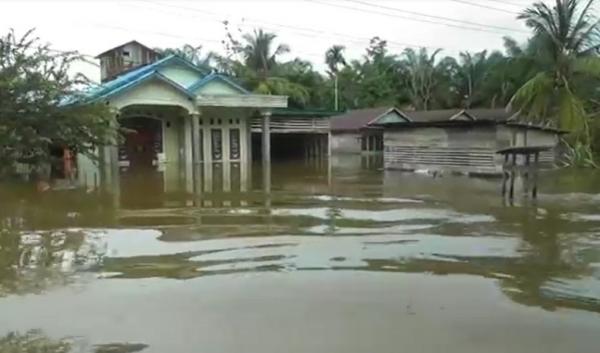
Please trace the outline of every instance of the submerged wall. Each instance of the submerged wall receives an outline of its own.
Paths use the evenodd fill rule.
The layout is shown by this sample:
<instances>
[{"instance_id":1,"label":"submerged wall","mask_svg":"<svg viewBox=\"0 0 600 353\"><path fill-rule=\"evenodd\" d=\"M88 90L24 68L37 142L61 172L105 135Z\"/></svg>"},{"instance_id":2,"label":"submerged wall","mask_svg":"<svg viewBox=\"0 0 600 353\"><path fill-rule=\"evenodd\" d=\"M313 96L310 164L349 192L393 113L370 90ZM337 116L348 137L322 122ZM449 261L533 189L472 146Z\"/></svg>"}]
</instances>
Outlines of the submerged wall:
<instances>
[{"instance_id":1,"label":"submerged wall","mask_svg":"<svg viewBox=\"0 0 600 353\"><path fill-rule=\"evenodd\" d=\"M403 128L389 129L384 131L384 163L386 169L413 170L447 171L465 173L498 174L502 172L503 160L495 151L513 146L556 146L559 137L553 132L516 127L489 125L491 126L479 126ZM553 164L555 160L555 154L553 150L540 154L540 161L549 164Z\"/></svg>"},{"instance_id":2,"label":"submerged wall","mask_svg":"<svg viewBox=\"0 0 600 353\"><path fill-rule=\"evenodd\" d=\"M384 164L386 169L416 170L423 169L438 171L446 170L458 172L493 174L501 172L501 166L497 161L495 153L497 149L496 132L495 126L488 127L463 127L441 128L430 127L388 130L384 131Z\"/></svg>"},{"instance_id":3,"label":"submerged wall","mask_svg":"<svg viewBox=\"0 0 600 353\"><path fill-rule=\"evenodd\" d=\"M333 132L331 135L331 153L354 153L358 154L361 153L361 134L357 132Z\"/></svg>"}]
</instances>

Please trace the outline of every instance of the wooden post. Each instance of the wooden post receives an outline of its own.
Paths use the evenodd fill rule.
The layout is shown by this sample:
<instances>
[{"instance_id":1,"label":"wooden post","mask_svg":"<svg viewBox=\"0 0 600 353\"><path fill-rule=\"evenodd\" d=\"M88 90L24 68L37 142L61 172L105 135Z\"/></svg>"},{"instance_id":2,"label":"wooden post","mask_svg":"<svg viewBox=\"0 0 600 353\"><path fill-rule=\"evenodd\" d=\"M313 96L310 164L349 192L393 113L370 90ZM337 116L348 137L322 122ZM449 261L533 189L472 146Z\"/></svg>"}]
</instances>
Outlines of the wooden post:
<instances>
[{"instance_id":1,"label":"wooden post","mask_svg":"<svg viewBox=\"0 0 600 353\"><path fill-rule=\"evenodd\" d=\"M535 154L534 161L533 180L532 198L537 198L537 175L539 159L539 152L536 152Z\"/></svg>"},{"instance_id":2,"label":"wooden post","mask_svg":"<svg viewBox=\"0 0 600 353\"><path fill-rule=\"evenodd\" d=\"M505 197L506 193L507 183L509 175L507 170L508 166L509 155L507 154L504 155L503 175L502 192L502 196Z\"/></svg>"},{"instance_id":3,"label":"wooden post","mask_svg":"<svg viewBox=\"0 0 600 353\"><path fill-rule=\"evenodd\" d=\"M512 200L514 199L514 188L515 178L516 158L516 154L514 151L512 154L512 164L510 172L510 184L509 199Z\"/></svg>"},{"instance_id":4,"label":"wooden post","mask_svg":"<svg viewBox=\"0 0 600 353\"><path fill-rule=\"evenodd\" d=\"M528 152L525 157L524 179L524 193L528 198L529 196L529 182L530 170L529 172L530 164L530 156L531 156Z\"/></svg>"}]
</instances>

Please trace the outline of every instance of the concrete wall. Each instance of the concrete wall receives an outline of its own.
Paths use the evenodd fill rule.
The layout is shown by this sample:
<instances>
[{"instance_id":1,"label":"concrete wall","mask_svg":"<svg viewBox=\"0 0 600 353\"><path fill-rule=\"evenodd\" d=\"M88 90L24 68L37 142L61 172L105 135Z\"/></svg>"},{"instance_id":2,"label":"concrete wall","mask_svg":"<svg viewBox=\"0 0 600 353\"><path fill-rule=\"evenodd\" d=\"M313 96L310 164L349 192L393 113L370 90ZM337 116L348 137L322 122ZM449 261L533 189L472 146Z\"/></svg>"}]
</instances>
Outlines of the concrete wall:
<instances>
[{"instance_id":1,"label":"concrete wall","mask_svg":"<svg viewBox=\"0 0 600 353\"><path fill-rule=\"evenodd\" d=\"M186 88L190 86L201 78L201 74L194 70L188 67L180 66L172 65L174 66L166 66L159 69L159 72L171 80L175 82L181 86Z\"/></svg>"},{"instance_id":2,"label":"concrete wall","mask_svg":"<svg viewBox=\"0 0 600 353\"><path fill-rule=\"evenodd\" d=\"M171 85L158 80L151 80L129 90L125 91L121 94L117 95L110 100L110 105L118 109L133 105L168 106L178 106L182 107L190 112L194 111L196 108L193 102L187 97Z\"/></svg>"},{"instance_id":3,"label":"concrete wall","mask_svg":"<svg viewBox=\"0 0 600 353\"><path fill-rule=\"evenodd\" d=\"M239 91L230 85L222 81L215 80L208 83L197 91L196 94L222 95L235 95L240 93Z\"/></svg>"},{"instance_id":4,"label":"concrete wall","mask_svg":"<svg viewBox=\"0 0 600 353\"><path fill-rule=\"evenodd\" d=\"M352 153L361 154L361 134L354 132L345 133L339 132L333 132L331 136L331 153Z\"/></svg>"}]
</instances>

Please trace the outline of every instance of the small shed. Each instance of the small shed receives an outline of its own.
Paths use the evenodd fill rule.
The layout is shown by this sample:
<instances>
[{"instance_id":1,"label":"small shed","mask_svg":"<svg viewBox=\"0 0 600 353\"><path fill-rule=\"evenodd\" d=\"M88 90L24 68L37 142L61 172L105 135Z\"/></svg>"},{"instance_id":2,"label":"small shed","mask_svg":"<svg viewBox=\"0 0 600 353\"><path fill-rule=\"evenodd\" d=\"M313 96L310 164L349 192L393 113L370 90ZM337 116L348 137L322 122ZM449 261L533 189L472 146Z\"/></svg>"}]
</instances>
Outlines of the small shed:
<instances>
[{"instance_id":1,"label":"small shed","mask_svg":"<svg viewBox=\"0 0 600 353\"><path fill-rule=\"evenodd\" d=\"M503 158L495 153L506 148L526 146L544 147L544 151L540 155L540 165L546 167L555 166L560 138L564 132L551 128L527 124L520 122L518 114L508 112L503 109L476 109L472 110L444 110L405 112L408 121L382 123L377 125L383 128L384 140L384 161L386 169L444 171L472 174L502 174Z\"/></svg>"},{"instance_id":2,"label":"small shed","mask_svg":"<svg viewBox=\"0 0 600 353\"><path fill-rule=\"evenodd\" d=\"M383 130L380 124L393 123L401 123L410 121L403 112L393 107L381 107L377 108L372 108L356 110L352 110L340 115L332 117L330 122L331 138L331 153L352 153L359 154L363 152L383 152Z\"/></svg>"}]
</instances>

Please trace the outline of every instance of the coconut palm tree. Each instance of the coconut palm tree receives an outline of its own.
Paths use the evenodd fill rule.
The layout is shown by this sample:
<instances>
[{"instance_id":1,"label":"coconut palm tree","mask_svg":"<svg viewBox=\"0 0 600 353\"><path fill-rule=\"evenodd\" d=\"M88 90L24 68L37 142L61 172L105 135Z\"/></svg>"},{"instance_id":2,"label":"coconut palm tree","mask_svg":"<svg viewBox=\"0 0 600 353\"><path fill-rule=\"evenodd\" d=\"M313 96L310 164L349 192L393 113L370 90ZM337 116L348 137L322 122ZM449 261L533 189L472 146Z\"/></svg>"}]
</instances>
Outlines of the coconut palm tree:
<instances>
[{"instance_id":1,"label":"coconut palm tree","mask_svg":"<svg viewBox=\"0 0 600 353\"><path fill-rule=\"evenodd\" d=\"M248 33L243 35L242 38L245 43L241 44L240 51L244 59L245 65L257 73L261 80L266 80L269 76L270 72L277 64L277 57L283 54L289 53L290 49L286 44L279 44L273 51L274 41L277 36L272 33L265 32L261 29L252 31L254 33Z\"/></svg>"},{"instance_id":2,"label":"coconut palm tree","mask_svg":"<svg viewBox=\"0 0 600 353\"><path fill-rule=\"evenodd\" d=\"M436 58L442 49L438 49L429 55L427 48L421 48L418 52L408 47L403 54L403 63L407 85L413 107L418 110L429 110L434 97L434 93L437 83L437 77Z\"/></svg>"},{"instance_id":3,"label":"coconut palm tree","mask_svg":"<svg viewBox=\"0 0 600 353\"><path fill-rule=\"evenodd\" d=\"M344 57L344 53L345 47L341 45L334 45L328 49L325 54L325 62L329 69L329 73L334 79L334 109L336 112L339 108L339 100L338 79L338 75L340 66L346 66L346 61Z\"/></svg>"},{"instance_id":4,"label":"coconut palm tree","mask_svg":"<svg viewBox=\"0 0 600 353\"><path fill-rule=\"evenodd\" d=\"M591 91L587 88L591 79L600 77L600 60L598 56L600 48L600 22L593 9L595 0L556 0L552 8L541 2L536 3L521 13L518 18L526 21L526 25L534 31L533 41L537 54L539 71L514 94L510 105L522 110L531 120L543 123L551 122L561 128L572 132L571 144L585 147L589 155L590 132L588 124L590 117L588 113L592 101L586 96Z\"/></svg>"},{"instance_id":5,"label":"coconut palm tree","mask_svg":"<svg viewBox=\"0 0 600 353\"><path fill-rule=\"evenodd\" d=\"M170 55L176 55L181 57L189 61L198 66L205 67L207 68L211 67L215 59L216 55L214 52L209 52L205 54L201 46L194 46L189 44L185 44L181 47L177 48L156 48L154 49L164 57Z\"/></svg>"}]
</instances>

